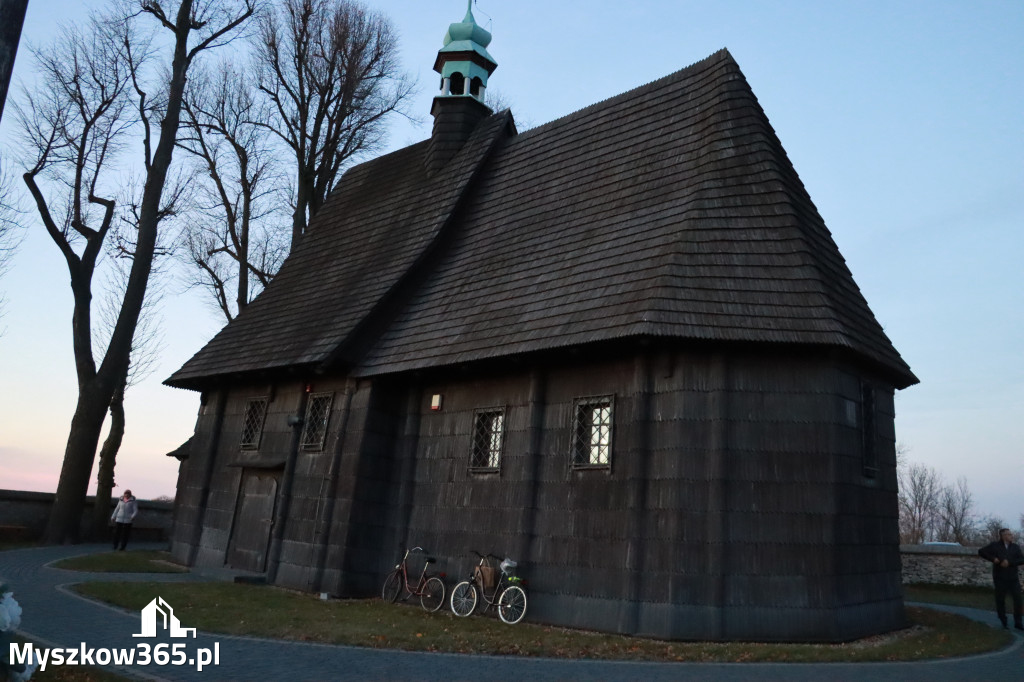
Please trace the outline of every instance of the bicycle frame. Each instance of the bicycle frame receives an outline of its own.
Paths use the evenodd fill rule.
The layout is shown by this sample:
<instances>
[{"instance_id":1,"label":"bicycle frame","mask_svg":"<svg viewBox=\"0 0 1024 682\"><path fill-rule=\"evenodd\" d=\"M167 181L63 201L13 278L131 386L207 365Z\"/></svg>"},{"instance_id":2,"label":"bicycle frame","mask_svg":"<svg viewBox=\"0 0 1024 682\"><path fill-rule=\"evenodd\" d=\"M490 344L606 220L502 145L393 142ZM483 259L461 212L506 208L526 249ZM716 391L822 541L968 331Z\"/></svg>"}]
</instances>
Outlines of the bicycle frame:
<instances>
[{"instance_id":1,"label":"bicycle frame","mask_svg":"<svg viewBox=\"0 0 1024 682\"><path fill-rule=\"evenodd\" d=\"M520 581L512 576L503 569L500 569L500 575L495 584L494 589L489 598L485 586L476 582L476 571L474 571L470 578L470 582L478 589L481 597L487 605L485 609L497 604L500 599L501 593L509 586ZM500 559L496 555L490 554L482 555L478 566L484 566L487 558Z\"/></svg>"},{"instance_id":2,"label":"bicycle frame","mask_svg":"<svg viewBox=\"0 0 1024 682\"><path fill-rule=\"evenodd\" d=\"M477 585L481 596L487 605L487 609L497 603L500 598L500 595L509 584L507 575L503 572L496 583L492 594L488 597L486 589L483 585Z\"/></svg>"},{"instance_id":3,"label":"bicycle frame","mask_svg":"<svg viewBox=\"0 0 1024 682\"><path fill-rule=\"evenodd\" d=\"M395 566L396 570L401 570L404 591L410 596L423 596L427 581L427 570L429 562L425 563L415 587L413 587L409 584L407 562L410 553L417 551L424 552L423 547L416 547L407 549L400 563Z\"/></svg>"},{"instance_id":4,"label":"bicycle frame","mask_svg":"<svg viewBox=\"0 0 1024 682\"><path fill-rule=\"evenodd\" d=\"M423 548L419 547L407 548L400 562L389 572L382 589L381 596L384 601L390 603L397 601L398 597L404 593L403 602L413 596L420 597L421 606L428 612L436 611L443 604L446 591L443 579L445 574L435 575L428 573L428 566L436 561L432 556L425 557L423 568L415 585L411 585L409 579L408 560L411 553L417 551L424 552Z\"/></svg>"},{"instance_id":5,"label":"bicycle frame","mask_svg":"<svg viewBox=\"0 0 1024 682\"><path fill-rule=\"evenodd\" d=\"M452 612L459 617L466 617L475 612L480 600L484 602L484 612L495 605L499 618L506 624L513 625L521 620L526 612L527 598L524 590L525 582L515 575L516 563L510 559L501 560L498 566L501 572L492 590L488 593L486 583L491 581L492 559L496 560L501 559L493 554L483 554L472 550L480 559L468 579L459 583L452 589L450 603ZM486 566L487 572L480 569Z\"/></svg>"}]
</instances>

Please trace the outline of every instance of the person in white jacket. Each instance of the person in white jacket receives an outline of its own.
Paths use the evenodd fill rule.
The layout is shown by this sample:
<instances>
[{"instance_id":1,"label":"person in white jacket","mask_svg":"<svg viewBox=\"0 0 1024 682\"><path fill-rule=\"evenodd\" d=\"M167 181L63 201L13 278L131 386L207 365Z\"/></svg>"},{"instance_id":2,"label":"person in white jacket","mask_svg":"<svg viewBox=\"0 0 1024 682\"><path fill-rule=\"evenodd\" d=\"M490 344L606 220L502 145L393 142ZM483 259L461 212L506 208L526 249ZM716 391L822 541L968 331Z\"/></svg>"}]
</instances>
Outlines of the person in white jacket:
<instances>
[{"instance_id":1,"label":"person in white jacket","mask_svg":"<svg viewBox=\"0 0 1024 682\"><path fill-rule=\"evenodd\" d=\"M130 535L131 525L138 512L138 505L136 499L132 494L130 490L125 490L123 495L119 501L111 517L111 521L116 523L113 540L113 550L125 550Z\"/></svg>"}]
</instances>

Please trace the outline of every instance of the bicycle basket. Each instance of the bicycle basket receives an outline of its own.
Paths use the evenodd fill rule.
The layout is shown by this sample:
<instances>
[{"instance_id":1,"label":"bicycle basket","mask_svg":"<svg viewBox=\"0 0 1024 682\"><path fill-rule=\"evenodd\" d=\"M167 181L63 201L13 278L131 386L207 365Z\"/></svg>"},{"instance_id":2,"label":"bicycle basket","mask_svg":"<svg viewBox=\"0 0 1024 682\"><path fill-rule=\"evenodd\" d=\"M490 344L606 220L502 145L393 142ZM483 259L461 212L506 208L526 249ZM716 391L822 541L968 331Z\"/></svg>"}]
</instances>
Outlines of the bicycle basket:
<instances>
[{"instance_id":1,"label":"bicycle basket","mask_svg":"<svg viewBox=\"0 0 1024 682\"><path fill-rule=\"evenodd\" d=\"M491 589L497 584L497 571L492 565L477 565L474 570L474 576L478 584L487 589Z\"/></svg>"},{"instance_id":2,"label":"bicycle basket","mask_svg":"<svg viewBox=\"0 0 1024 682\"><path fill-rule=\"evenodd\" d=\"M501 562L500 567L501 571L507 575L514 575L514 570L517 566L517 562L507 557Z\"/></svg>"}]
</instances>

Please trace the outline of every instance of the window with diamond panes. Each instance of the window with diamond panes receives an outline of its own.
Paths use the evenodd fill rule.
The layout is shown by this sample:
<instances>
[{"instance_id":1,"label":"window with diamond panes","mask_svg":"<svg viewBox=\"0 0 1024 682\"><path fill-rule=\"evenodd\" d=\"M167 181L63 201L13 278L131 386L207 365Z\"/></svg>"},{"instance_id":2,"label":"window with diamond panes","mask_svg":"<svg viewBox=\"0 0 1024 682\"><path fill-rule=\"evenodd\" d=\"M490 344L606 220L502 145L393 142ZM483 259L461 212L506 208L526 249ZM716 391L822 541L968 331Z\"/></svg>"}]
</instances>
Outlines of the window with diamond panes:
<instances>
[{"instance_id":1,"label":"window with diamond panes","mask_svg":"<svg viewBox=\"0 0 1024 682\"><path fill-rule=\"evenodd\" d=\"M474 469L495 471L499 470L503 436L504 410L496 410L480 411L475 414L475 420L472 457L470 466Z\"/></svg>"},{"instance_id":2,"label":"window with diamond panes","mask_svg":"<svg viewBox=\"0 0 1024 682\"><path fill-rule=\"evenodd\" d=\"M247 401L244 416L240 445L241 449L257 449L260 441L267 405L267 398L252 398Z\"/></svg>"},{"instance_id":3,"label":"window with diamond panes","mask_svg":"<svg viewBox=\"0 0 1024 682\"><path fill-rule=\"evenodd\" d=\"M603 468L610 467L611 459L613 402L612 396L602 396L602 397L579 399L574 402L573 442L572 461L574 467L586 467Z\"/></svg>"},{"instance_id":4,"label":"window with diamond panes","mask_svg":"<svg viewBox=\"0 0 1024 682\"><path fill-rule=\"evenodd\" d=\"M312 394L308 400L302 443L303 449L310 450L321 450L324 444L333 397L332 393Z\"/></svg>"}]
</instances>

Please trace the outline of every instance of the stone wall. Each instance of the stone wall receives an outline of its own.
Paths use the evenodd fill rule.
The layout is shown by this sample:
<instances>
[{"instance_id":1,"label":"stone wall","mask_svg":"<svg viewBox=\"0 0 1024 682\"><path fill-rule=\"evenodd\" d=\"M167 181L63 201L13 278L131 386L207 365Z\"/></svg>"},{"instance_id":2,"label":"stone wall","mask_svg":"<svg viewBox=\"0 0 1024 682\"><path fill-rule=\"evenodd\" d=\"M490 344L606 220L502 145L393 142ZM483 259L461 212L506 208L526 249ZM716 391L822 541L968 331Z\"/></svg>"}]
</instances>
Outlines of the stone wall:
<instances>
[{"instance_id":1,"label":"stone wall","mask_svg":"<svg viewBox=\"0 0 1024 682\"><path fill-rule=\"evenodd\" d=\"M0 541L30 541L42 536L55 497L55 493L7 490L0 490ZM133 524L132 539L136 541L161 541L168 538L172 522L172 503L138 500L139 512ZM82 519L83 538L91 517L95 500L93 495L86 498Z\"/></svg>"},{"instance_id":2,"label":"stone wall","mask_svg":"<svg viewBox=\"0 0 1024 682\"><path fill-rule=\"evenodd\" d=\"M954 585L964 585L988 587L992 585L991 564L981 559L977 554L978 548L953 545L901 545L902 568L902 580L904 584L924 583Z\"/></svg>"}]
</instances>

